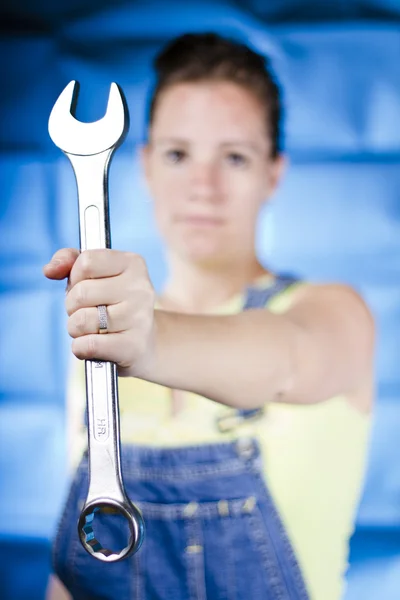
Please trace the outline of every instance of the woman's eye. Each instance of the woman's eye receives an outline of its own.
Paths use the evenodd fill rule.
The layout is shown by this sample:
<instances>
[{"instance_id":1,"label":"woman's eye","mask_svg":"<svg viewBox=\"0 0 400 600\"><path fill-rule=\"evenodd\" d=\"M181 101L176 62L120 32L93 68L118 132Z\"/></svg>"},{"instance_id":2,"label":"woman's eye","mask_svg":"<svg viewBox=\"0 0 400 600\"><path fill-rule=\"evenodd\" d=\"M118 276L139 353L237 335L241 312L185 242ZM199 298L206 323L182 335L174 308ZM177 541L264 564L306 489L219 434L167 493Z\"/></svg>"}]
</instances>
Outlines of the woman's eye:
<instances>
[{"instance_id":1,"label":"woman's eye","mask_svg":"<svg viewBox=\"0 0 400 600\"><path fill-rule=\"evenodd\" d=\"M186 155L184 151L180 150L172 149L174 150L168 150L165 154L166 158L168 162L174 164L181 163L185 157Z\"/></svg>"},{"instance_id":2,"label":"woman's eye","mask_svg":"<svg viewBox=\"0 0 400 600\"><path fill-rule=\"evenodd\" d=\"M248 158L243 155L239 153L230 153L227 155L227 159L228 163L234 166L240 167L247 166L248 162Z\"/></svg>"}]
</instances>

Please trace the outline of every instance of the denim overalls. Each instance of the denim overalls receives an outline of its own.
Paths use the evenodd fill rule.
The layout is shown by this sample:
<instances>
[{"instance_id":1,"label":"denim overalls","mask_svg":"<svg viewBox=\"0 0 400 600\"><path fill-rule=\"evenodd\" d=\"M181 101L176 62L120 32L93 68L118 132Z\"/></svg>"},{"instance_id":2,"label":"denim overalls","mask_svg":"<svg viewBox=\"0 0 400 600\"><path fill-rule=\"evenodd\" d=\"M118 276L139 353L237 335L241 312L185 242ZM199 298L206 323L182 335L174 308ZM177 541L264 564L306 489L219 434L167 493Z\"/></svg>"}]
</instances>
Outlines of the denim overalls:
<instances>
[{"instance_id":1,"label":"denim overalls","mask_svg":"<svg viewBox=\"0 0 400 600\"><path fill-rule=\"evenodd\" d=\"M57 532L53 552L54 571L76 600L308 600L304 582L294 553L264 480L260 450L257 440L238 436L238 440L187 447L160 448L128 444L122 444L121 456L124 485L129 498L142 510L145 523L145 539L140 549L135 555L119 562L103 563L91 556L82 548L77 531L78 517L88 490L87 452L83 457L75 475ZM249 288L244 309L263 307L269 298L283 290L295 280L289 277L279 277L273 286L263 289ZM110 515L101 536L103 545L116 548L125 545L126 533L119 522L110 527ZM257 418L261 410L237 411L236 422ZM223 441L223 424L216 423Z\"/></svg>"}]
</instances>

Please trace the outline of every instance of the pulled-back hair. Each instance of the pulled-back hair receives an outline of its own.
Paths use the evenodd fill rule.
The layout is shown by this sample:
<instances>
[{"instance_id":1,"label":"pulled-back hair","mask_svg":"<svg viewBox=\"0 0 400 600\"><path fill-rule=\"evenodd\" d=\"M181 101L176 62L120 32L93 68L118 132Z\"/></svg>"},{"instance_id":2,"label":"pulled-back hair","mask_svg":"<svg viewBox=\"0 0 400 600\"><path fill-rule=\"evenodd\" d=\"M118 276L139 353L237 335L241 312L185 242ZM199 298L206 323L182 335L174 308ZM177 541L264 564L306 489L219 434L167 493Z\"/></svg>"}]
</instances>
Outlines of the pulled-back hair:
<instances>
[{"instance_id":1,"label":"pulled-back hair","mask_svg":"<svg viewBox=\"0 0 400 600\"><path fill-rule=\"evenodd\" d=\"M238 42L213 33L191 34L183 35L174 39L164 47L154 60L154 66L156 77L156 81L150 101L148 114L150 126L153 120L158 101L162 92L174 84L194 82L223 81L235 83L253 93L265 108L267 131L272 143L272 157L275 158L281 151L281 131L282 109L279 85L272 71L269 59L257 53L244 44Z\"/></svg>"}]
</instances>

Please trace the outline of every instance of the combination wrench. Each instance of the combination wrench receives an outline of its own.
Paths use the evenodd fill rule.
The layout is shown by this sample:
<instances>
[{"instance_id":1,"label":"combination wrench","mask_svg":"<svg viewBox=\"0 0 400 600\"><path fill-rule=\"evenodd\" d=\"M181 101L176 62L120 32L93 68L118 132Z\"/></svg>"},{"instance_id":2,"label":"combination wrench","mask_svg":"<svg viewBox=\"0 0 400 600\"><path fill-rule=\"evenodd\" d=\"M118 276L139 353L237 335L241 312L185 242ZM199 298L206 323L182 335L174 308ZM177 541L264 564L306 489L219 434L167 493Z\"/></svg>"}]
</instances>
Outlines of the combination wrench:
<instances>
[{"instance_id":1,"label":"combination wrench","mask_svg":"<svg viewBox=\"0 0 400 600\"><path fill-rule=\"evenodd\" d=\"M81 543L88 553L101 561L114 562L123 559L139 550L144 538L144 522L139 508L132 504L124 489L121 467L121 459L117 369L115 363L95 360L86 360L85 365L88 431L89 490L78 521L78 532ZM50 114L48 126L50 136L55 145L61 149L70 161L75 175L78 192L80 251L92 249L111 248L111 243L108 194L108 169L113 152L123 142L129 127L129 116L125 100L121 90L115 83L111 84L106 113L102 119L91 123L80 122L74 116L79 87L77 82L71 81L60 94ZM121 515L128 521L130 534L125 547L118 551L103 547L95 532L95 516L99 511L106 515Z\"/></svg>"}]
</instances>

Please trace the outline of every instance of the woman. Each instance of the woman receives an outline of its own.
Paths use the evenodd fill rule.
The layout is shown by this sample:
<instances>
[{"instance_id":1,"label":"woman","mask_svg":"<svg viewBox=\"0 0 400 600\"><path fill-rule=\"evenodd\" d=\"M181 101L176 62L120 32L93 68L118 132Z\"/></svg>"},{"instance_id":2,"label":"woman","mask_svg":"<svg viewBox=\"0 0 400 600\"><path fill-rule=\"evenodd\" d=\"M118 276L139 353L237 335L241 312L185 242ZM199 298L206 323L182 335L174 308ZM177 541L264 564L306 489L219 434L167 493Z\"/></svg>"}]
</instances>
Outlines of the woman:
<instances>
[{"instance_id":1,"label":"woman","mask_svg":"<svg viewBox=\"0 0 400 600\"><path fill-rule=\"evenodd\" d=\"M199 598L339 600L342 594L351 533L364 474L373 390L373 319L363 301L351 288L340 284L314 285L285 278L261 266L254 249L255 229L260 208L274 193L286 164L281 147L281 103L278 86L265 59L245 46L212 34L185 35L171 42L156 59L157 83L150 107L148 142L143 150L144 170L153 201L158 228L166 244L169 273L160 297L156 298L142 257L110 249L80 253L72 249L60 249L43 272L51 279L69 278L66 302L73 354L79 359L111 360L118 364L125 487L133 502L142 508L147 534L142 548L130 559L106 565L90 557L80 545L75 526L87 488L87 457L82 458L59 528L54 551L55 571L74 599L179 599ZM98 305L107 305L108 335L99 335ZM78 373L83 386L82 361Z\"/></svg>"}]
</instances>

